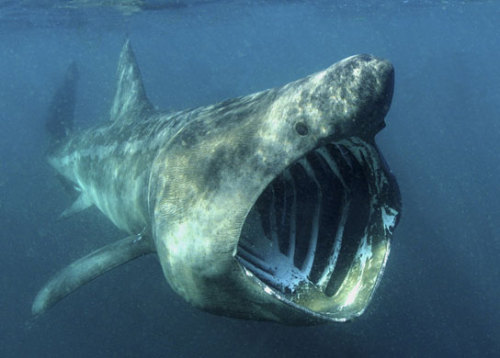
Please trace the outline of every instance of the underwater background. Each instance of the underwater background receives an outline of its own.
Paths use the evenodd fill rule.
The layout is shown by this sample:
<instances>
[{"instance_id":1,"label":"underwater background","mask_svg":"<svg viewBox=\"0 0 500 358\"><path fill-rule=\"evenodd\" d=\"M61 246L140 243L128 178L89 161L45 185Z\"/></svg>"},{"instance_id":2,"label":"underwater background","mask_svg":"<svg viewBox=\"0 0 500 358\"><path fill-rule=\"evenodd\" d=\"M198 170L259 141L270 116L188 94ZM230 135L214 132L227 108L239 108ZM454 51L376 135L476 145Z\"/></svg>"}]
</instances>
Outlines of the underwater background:
<instances>
[{"instance_id":1,"label":"underwater background","mask_svg":"<svg viewBox=\"0 0 500 358\"><path fill-rule=\"evenodd\" d=\"M139 1L86 0L60 1L0 1L0 357L411 357L500 357L500 1L372 1ZM43 157L47 139L43 128L50 101L71 61L76 61L80 70L75 126L82 129L107 119L115 88L115 72L121 46L127 37L131 39L150 100L161 109L176 110L199 106L285 84L322 69L344 57L367 52L391 60L396 70L395 92L386 127L376 139L400 186L403 200L403 217L395 233L385 274L365 314L351 322L309 327L294 327L214 316L192 308L171 290L154 255L143 257L106 274L72 294L40 317L31 317L31 304L38 290L54 272L93 250L125 236L94 208L59 222L58 215L72 203Z\"/></svg>"}]
</instances>

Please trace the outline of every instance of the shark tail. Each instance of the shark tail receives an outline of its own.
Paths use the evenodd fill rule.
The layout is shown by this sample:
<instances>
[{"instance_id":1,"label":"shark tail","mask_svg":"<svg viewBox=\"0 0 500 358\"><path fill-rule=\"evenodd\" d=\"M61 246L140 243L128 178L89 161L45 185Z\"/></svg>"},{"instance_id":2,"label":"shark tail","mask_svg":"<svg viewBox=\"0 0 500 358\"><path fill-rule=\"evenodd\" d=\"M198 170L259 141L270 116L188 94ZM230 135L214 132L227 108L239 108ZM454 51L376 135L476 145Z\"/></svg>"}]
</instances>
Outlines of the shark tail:
<instances>
[{"instance_id":1,"label":"shark tail","mask_svg":"<svg viewBox=\"0 0 500 358\"><path fill-rule=\"evenodd\" d=\"M54 95L48 111L45 127L50 137L51 144L57 143L63 139L72 132L73 127L76 98L76 93L79 76L79 72L76 63L72 62L67 69L62 84L59 86Z\"/></svg>"}]
</instances>

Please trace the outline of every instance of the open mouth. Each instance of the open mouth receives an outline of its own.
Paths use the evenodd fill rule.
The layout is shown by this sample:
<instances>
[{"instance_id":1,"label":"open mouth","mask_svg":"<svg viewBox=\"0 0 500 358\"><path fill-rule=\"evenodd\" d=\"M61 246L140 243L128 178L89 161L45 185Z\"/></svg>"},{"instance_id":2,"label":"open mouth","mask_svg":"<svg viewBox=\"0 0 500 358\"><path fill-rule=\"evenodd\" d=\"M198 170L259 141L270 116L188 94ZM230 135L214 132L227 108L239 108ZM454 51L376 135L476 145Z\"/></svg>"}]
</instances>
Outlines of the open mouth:
<instances>
[{"instance_id":1,"label":"open mouth","mask_svg":"<svg viewBox=\"0 0 500 358\"><path fill-rule=\"evenodd\" d=\"M284 299L303 306L317 313L336 316L341 320L345 317L361 314L369 300L384 267L389 247L389 236L396 223L398 211L380 201L380 188L390 186L380 182L385 178L384 170L376 170L379 163L381 169L384 165L378 156L368 158L375 148L363 142L344 141L344 143L329 143L308 153L288 167L268 185L249 212L241 233L236 257L250 275L254 276ZM335 313L356 302L361 299L353 314L339 314Z\"/></svg>"}]
</instances>

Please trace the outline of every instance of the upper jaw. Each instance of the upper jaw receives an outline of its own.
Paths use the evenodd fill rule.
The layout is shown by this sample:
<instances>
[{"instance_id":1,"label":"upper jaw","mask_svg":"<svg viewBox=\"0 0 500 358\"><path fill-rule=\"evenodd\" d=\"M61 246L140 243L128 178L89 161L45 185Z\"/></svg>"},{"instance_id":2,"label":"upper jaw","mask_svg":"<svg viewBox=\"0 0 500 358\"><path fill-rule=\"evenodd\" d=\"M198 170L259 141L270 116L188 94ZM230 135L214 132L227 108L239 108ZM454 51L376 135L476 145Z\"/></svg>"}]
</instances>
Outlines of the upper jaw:
<instances>
[{"instance_id":1,"label":"upper jaw","mask_svg":"<svg viewBox=\"0 0 500 358\"><path fill-rule=\"evenodd\" d=\"M312 146L319 146L318 142L333 141L351 137L359 137L370 141L385 125L384 118L388 111L392 100L394 85L394 69L390 62L368 55L357 55L342 60L324 70L282 87L270 110L274 117L280 117L291 128L297 129L297 123L303 128L307 128L304 140L310 140Z\"/></svg>"}]
</instances>

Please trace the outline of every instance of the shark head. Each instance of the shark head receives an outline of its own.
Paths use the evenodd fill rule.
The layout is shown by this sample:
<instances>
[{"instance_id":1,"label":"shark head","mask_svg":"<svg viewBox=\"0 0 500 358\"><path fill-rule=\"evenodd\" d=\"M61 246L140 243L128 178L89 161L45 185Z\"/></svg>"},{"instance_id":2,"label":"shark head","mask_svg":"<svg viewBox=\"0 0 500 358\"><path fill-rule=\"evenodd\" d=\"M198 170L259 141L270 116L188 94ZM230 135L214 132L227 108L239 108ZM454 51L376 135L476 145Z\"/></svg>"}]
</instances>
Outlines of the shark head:
<instances>
[{"instance_id":1,"label":"shark head","mask_svg":"<svg viewBox=\"0 0 500 358\"><path fill-rule=\"evenodd\" d=\"M364 312L382 275L389 252L391 235L397 223L401 207L398 187L374 142L374 137L385 125L384 118L389 108L393 93L394 71L389 62L367 55L359 55L345 59L318 73L279 88L265 91L191 111L192 120L181 126L158 153L153 163L148 190L148 206L152 221L152 235L165 277L176 292L198 308L218 314L242 318L276 321L289 324L312 324L330 321L347 321Z\"/></svg>"}]
</instances>

